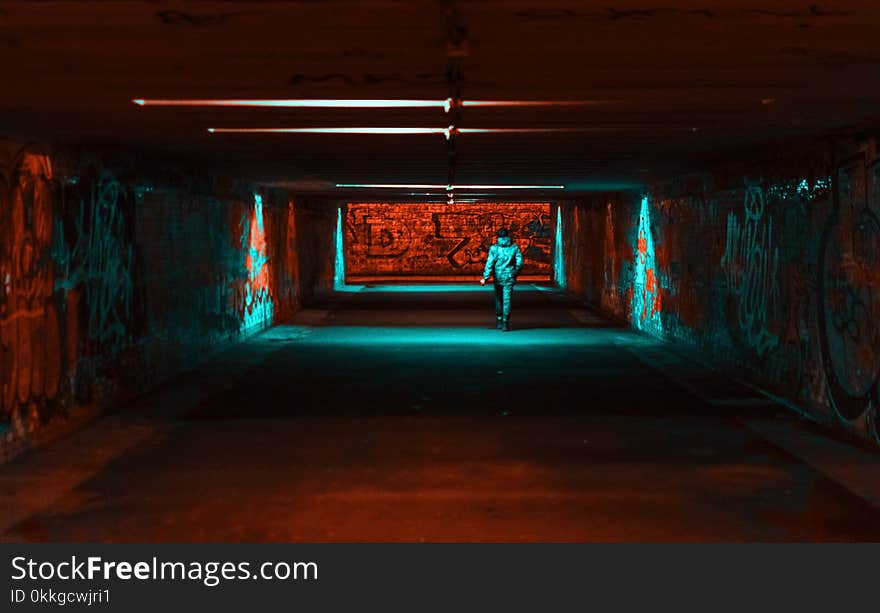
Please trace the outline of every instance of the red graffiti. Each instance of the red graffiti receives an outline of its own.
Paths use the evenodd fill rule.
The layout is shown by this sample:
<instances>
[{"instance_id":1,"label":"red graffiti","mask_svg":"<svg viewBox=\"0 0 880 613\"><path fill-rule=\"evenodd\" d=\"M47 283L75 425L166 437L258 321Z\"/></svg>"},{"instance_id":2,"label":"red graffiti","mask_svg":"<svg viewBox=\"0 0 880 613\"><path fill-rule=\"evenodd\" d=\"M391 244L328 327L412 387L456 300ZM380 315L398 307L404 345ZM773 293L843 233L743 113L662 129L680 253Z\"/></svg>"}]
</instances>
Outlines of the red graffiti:
<instances>
[{"instance_id":1,"label":"red graffiti","mask_svg":"<svg viewBox=\"0 0 880 613\"><path fill-rule=\"evenodd\" d=\"M55 277L51 259L53 216L52 166L48 156L34 153L22 153L14 165L7 184L0 184L0 290L0 418L11 415L19 424L24 415L37 414L39 405L56 396L61 378L61 346L58 313L54 301Z\"/></svg>"},{"instance_id":2,"label":"red graffiti","mask_svg":"<svg viewBox=\"0 0 880 613\"><path fill-rule=\"evenodd\" d=\"M402 204L352 203L347 206L345 230L345 258L348 278L362 278L396 276L452 276L480 274L487 253L499 228L508 228L525 256L524 275L550 276L552 268L552 223L549 203L488 203L476 205L455 205L420 203Z\"/></svg>"}]
</instances>

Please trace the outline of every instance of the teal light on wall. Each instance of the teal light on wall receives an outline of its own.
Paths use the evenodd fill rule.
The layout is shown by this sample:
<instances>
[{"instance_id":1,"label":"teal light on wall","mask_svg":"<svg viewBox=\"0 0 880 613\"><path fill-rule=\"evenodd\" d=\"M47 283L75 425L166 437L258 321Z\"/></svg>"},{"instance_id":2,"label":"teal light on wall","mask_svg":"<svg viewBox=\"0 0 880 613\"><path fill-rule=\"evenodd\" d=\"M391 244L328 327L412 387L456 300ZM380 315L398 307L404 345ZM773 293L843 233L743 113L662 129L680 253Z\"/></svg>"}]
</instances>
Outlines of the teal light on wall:
<instances>
[{"instance_id":1,"label":"teal light on wall","mask_svg":"<svg viewBox=\"0 0 880 613\"><path fill-rule=\"evenodd\" d=\"M564 258L564 249L561 210L561 205L557 209L554 249L554 279L557 286L562 289L567 288Z\"/></svg>"},{"instance_id":2,"label":"teal light on wall","mask_svg":"<svg viewBox=\"0 0 880 613\"><path fill-rule=\"evenodd\" d=\"M637 241L634 252L634 273L631 309L631 321L635 328L661 334L663 328L661 319L662 305L653 237L651 226L651 215L650 200L648 196L643 196L640 205Z\"/></svg>"},{"instance_id":3,"label":"teal light on wall","mask_svg":"<svg viewBox=\"0 0 880 613\"><path fill-rule=\"evenodd\" d=\"M274 305L270 289L269 260L268 261L264 221L262 196L254 193L254 205L253 212L242 220L243 235L241 240L245 258L245 266L247 270L247 281L245 285L244 307L241 328L242 332L248 332L267 327L272 324L274 313Z\"/></svg>"},{"instance_id":4,"label":"teal light on wall","mask_svg":"<svg viewBox=\"0 0 880 613\"><path fill-rule=\"evenodd\" d=\"M345 279L345 264L344 251L343 230L342 209L340 206L337 211L337 221L335 237L334 285L334 290L343 292L346 288Z\"/></svg>"}]
</instances>

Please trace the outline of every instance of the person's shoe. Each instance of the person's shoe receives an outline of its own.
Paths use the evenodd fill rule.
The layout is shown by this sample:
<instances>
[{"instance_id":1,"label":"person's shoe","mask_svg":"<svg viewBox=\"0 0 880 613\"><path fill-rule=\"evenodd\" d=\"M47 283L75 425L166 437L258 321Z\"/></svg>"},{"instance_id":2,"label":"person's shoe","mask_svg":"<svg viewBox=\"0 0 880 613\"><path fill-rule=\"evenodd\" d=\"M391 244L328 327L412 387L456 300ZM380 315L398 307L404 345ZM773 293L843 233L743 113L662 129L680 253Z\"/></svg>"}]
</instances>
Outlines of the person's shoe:
<instances>
[{"instance_id":1,"label":"person's shoe","mask_svg":"<svg viewBox=\"0 0 880 613\"><path fill-rule=\"evenodd\" d=\"M503 326L502 320L498 319L497 322L496 327L499 331L500 330L504 327Z\"/></svg>"},{"instance_id":2,"label":"person's shoe","mask_svg":"<svg viewBox=\"0 0 880 613\"><path fill-rule=\"evenodd\" d=\"M500 329L505 332L510 331L510 328L508 322L504 321L506 322L502 322Z\"/></svg>"}]
</instances>

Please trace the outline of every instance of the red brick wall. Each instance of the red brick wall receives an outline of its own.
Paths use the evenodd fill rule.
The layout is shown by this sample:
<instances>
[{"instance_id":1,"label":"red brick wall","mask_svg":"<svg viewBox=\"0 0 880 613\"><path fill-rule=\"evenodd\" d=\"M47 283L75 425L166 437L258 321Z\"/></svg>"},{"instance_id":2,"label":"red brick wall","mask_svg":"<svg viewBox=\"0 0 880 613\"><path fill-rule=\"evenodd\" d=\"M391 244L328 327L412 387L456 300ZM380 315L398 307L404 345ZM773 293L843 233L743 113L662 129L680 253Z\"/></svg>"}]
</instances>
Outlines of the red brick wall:
<instances>
[{"instance_id":1,"label":"red brick wall","mask_svg":"<svg viewBox=\"0 0 880 613\"><path fill-rule=\"evenodd\" d=\"M549 278L552 272L552 249L553 225L550 205L545 203L425 204L396 204L352 203L347 206L345 228L346 275L350 281L359 277L420 276L442 277L481 274L487 253L499 228L509 228L514 240L521 248L525 259L523 275L536 275Z\"/></svg>"}]
</instances>

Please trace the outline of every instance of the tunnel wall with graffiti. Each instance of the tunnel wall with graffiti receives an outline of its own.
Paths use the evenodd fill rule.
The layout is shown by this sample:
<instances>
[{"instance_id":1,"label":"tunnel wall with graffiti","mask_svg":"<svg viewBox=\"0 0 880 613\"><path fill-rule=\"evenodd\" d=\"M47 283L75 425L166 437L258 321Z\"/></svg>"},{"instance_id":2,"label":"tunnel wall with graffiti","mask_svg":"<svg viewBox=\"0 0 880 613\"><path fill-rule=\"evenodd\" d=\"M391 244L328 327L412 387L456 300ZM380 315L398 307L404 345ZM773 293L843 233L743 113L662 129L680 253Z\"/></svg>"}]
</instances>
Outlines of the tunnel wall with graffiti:
<instances>
[{"instance_id":1,"label":"tunnel wall with graffiti","mask_svg":"<svg viewBox=\"0 0 880 613\"><path fill-rule=\"evenodd\" d=\"M352 203L346 207L344 244L345 248L346 275L348 279L396 276L417 276L448 277L481 275L488 251L499 228L508 228L524 255L523 275L549 278L552 271L552 243L554 226L549 203L426 204L398 204Z\"/></svg>"},{"instance_id":2,"label":"tunnel wall with graffiti","mask_svg":"<svg viewBox=\"0 0 880 613\"><path fill-rule=\"evenodd\" d=\"M121 401L194 364L218 346L293 315L300 301L295 204L282 192L257 192L250 186L221 178L173 176L156 170L148 180L131 160L108 163L101 156L2 142L0 148L0 437L27 437L47 422L84 406L111 405Z\"/></svg>"},{"instance_id":3,"label":"tunnel wall with graffiti","mask_svg":"<svg viewBox=\"0 0 880 613\"><path fill-rule=\"evenodd\" d=\"M838 423L879 443L880 366L880 162L875 141L864 144L845 143L801 153L798 159L771 163L757 169L737 167L682 178L627 198L612 195L566 207L569 288L607 311L630 321L633 327L687 345L712 362L749 380L820 420Z\"/></svg>"}]
</instances>

